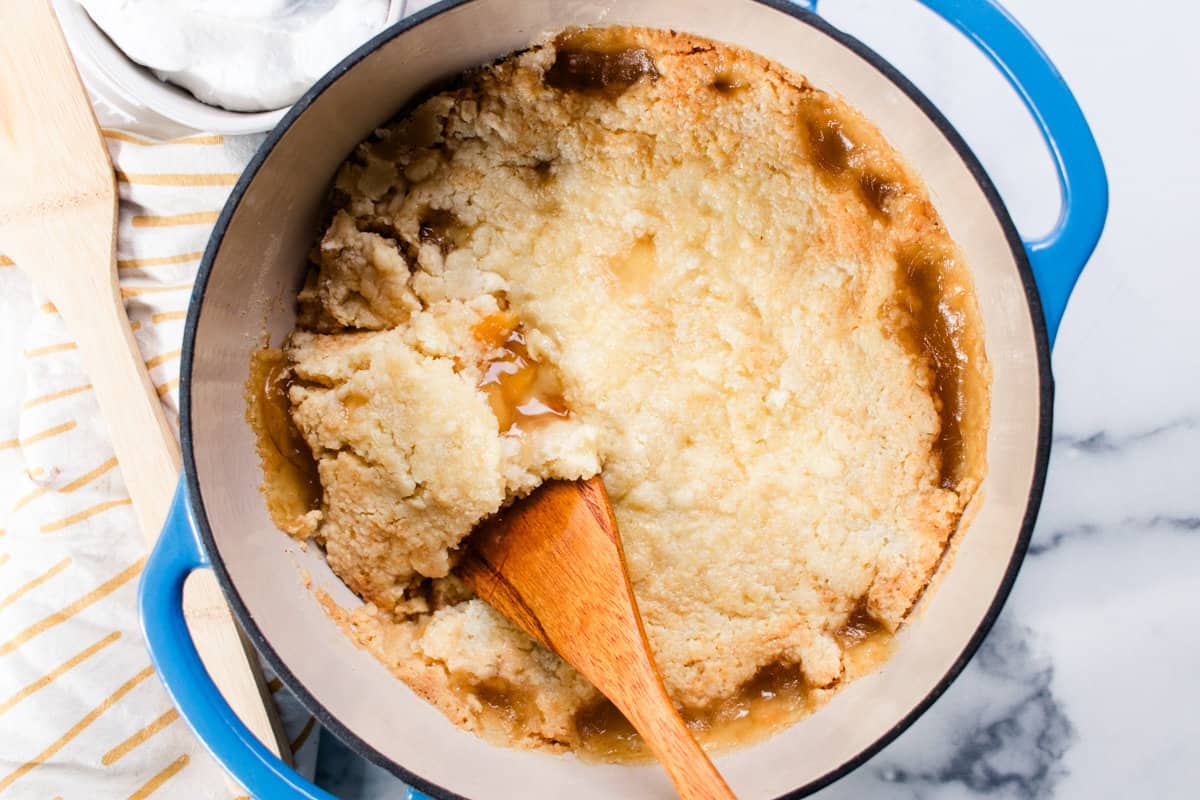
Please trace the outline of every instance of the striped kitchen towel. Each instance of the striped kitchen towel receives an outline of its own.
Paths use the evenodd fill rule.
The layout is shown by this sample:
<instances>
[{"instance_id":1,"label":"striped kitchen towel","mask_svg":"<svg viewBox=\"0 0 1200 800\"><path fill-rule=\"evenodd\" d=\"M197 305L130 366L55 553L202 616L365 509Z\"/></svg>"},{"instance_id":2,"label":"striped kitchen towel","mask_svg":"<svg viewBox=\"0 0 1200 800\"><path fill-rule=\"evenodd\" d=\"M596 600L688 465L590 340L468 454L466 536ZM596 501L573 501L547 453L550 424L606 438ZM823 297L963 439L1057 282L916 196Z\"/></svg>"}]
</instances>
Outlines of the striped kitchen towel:
<instances>
[{"instance_id":1,"label":"striped kitchen towel","mask_svg":"<svg viewBox=\"0 0 1200 800\"><path fill-rule=\"evenodd\" d=\"M237 796L178 715L153 673L140 633L135 607L136 585L147 554L98 407L72 341L53 305L35 291L10 259L0 255L0 530L0 798L76 799L161 797L230 799ZM120 129L103 132L116 169L120 196L118 263L121 288L141 352L171 421L177 417L178 370L184 317L198 263L219 210L260 138L193 134L162 142ZM314 719L274 681L273 685L301 770L312 773L317 741Z\"/></svg>"}]
</instances>

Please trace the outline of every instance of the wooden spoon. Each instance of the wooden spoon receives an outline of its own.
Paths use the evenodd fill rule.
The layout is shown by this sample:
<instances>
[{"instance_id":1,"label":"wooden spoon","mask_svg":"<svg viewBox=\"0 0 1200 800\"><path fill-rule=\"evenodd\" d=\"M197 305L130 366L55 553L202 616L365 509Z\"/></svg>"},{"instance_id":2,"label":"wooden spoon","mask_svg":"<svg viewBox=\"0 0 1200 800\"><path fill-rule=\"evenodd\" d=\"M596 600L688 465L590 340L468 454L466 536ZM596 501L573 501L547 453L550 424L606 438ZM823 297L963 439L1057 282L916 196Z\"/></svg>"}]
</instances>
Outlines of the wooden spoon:
<instances>
[{"instance_id":1,"label":"wooden spoon","mask_svg":"<svg viewBox=\"0 0 1200 800\"><path fill-rule=\"evenodd\" d=\"M44 0L0 0L0 176L0 248L50 297L74 337L112 438L121 471L146 540L152 546L166 517L180 472L180 453L134 339L119 290L114 245L118 210L114 173L93 112L49 3ZM286 760L291 754L254 652L238 628L210 571L194 572L185 587L185 614L204 664L236 713L264 744Z\"/></svg>"},{"instance_id":2,"label":"wooden spoon","mask_svg":"<svg viewBox=\"0 0 1200 800\"><path fill-rule=\"evenodd\" d=\"M689 731L666 692L650 652L628 576L617 525L601 477L580 481L551 481L479 527L472 534L458 575L483 599L537 640L558 654L605 694L635 727L663 765L681 798L688 800L717 800L735 796Z\"/></svg>"}]
</instances>

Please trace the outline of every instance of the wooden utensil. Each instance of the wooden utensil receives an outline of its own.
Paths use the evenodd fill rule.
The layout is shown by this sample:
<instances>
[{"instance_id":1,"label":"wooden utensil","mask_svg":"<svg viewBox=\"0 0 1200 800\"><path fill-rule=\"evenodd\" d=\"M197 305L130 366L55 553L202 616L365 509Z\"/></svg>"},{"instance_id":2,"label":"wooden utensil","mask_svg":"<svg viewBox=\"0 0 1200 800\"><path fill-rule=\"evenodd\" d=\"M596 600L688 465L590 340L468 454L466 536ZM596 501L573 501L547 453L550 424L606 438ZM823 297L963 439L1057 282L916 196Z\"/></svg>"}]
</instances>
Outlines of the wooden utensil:
<instances>
[{"instance_id":1,"label":"wooden utensil","mask_svg":"<svg viewBox=\"0 0 1200 800\"><path fill-rule=\"evenodd\" d=\"M134 339L119 290L115 258L117 203L114 173L93 112L48 0L0 0L0 199L0 248L50 297L74 337L111 434L121 472L147 542L153 544L166 517L180 472L180 453ZM268 747L287 760L291 755L255 653L239 630L210 571L194 572L185 589L185 611L195 642L212 677L241 719Z\"/></svg>"},{"instance_id":2,"label":"wooden utensil","mask_svg":"<svg viewBox=\"0 0 1200 800\"><path fill-rule=\"evenodd\" d=\"M735 797L686 726L666 692L650 652L628 575L617 526L603 481L599 476L583 481L551 481L472 532L458 575L483 599L534 638L561 656L605 694L635 727L663 765L681 798L688 800L715 800Z\"/></svg>"}]
</instances>

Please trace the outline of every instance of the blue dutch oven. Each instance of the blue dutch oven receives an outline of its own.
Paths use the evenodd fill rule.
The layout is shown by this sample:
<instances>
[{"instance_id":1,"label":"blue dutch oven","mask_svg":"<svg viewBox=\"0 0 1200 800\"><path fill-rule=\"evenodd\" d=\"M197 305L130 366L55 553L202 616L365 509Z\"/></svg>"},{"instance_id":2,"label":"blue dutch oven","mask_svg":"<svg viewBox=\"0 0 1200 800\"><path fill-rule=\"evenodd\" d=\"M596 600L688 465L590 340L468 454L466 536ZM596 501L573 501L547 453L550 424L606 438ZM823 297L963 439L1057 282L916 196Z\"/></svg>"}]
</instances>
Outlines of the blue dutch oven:
<instances>
[{"instance_id":1,"label":"blue dutch oven","mask_svg":"<svg viewBox=\"0 0 1200 800\"><path fill-rule=\"evenodd\" d=\"M353 147L427 85L527 45L545 32L573 25L624 23L681 30L746 47L807 76L814 85L839 94L869 117L926 181L946 224L971 264L994 375L988 475L973 523L939 585L900 633L897 652L884 668L849 686L815 715L762 743L722 756L717 764L741 798L801 797L831 782L865 761L913 722L962 670L998 615L1025 552L1043 489L1050 442L1053 392L1049 350L1072 288L1100 236L1107 209L1107 182L1097 146L1075 99L1045 54L994 0L920 0L975 43L1003 73L1033 115L1054 158L1062 193L1062 215L1047 237L1023 242L990 180L958 134L914 86L870 49L824 22L813 7L766 0L463 0L438 4L380 34L344 60L302 98L266 140L238 183L218 221L199 272L186 326L181 377L181 429L185 468L172 513L142 578L140 601L145 633L158 672L186 720L220 763L256 797L330 799L261 746L226 705L203 668L182 619L183 580L194 569L213 569L245 631L269 663L326 729L421 792L436 797L602 798L671 796L671 788L656 766L587 765L576 759L494 747L452 725L340 632L315 602L303 574L345 606L356 602L312 547L306 551L272 526L258 491L259 466L242 402L250 355L266 333L277 343L293 327L295 297L331 177Z\"/></svg>"}]
</instances>

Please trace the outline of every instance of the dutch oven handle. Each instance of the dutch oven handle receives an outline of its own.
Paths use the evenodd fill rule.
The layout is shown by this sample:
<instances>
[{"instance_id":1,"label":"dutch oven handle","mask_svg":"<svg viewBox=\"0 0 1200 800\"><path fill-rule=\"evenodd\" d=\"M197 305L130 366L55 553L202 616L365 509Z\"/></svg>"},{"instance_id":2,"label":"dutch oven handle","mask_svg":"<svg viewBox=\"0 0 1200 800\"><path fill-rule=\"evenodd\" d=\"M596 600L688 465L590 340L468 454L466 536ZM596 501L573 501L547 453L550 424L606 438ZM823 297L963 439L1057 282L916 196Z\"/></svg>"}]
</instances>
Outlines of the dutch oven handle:
<instances>
[{"instance_id":1,"label":"dutch oven handle","mask_svg":"<svg viewBox=\"0 0 1200 800\"><path fill-rule=\"evenodd\" d=\"M186 578L194 570L212 566L201 542L184 483L181 479L161 535L145 567L140 583L138 600L143 632L156 670L173 702L214 758L243 786L251 788L255 797L273 800L278 798L316 800L338 800L335 796L306 780L264 747L229 707L205 669L190 636L183 615L183 589ZM425 796L410 790L410 800L428 800Z\"/></svg>"},{"instance_id":2,"label":"dutch oven handle","mask_svg":"<svg viewBox=\"0 0 1200 800\"><path fill-rule=\"evenodd\" d=\"M1054 162L1061 190L1061 212L1055 227L1043 237L1025 242L1041 301L1049 340L1052 345L1072 290L1101 236L1108 210L1108 184L1105 170L1094 136L1072 92L1046 54L1013 17L994 0L917 0L965 35L993 62L1023 101L1040 130ZM819 0L798 0L798 4L815 12Z\"/></svg>"}]
</instances>

